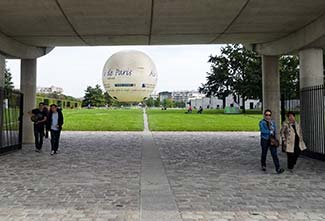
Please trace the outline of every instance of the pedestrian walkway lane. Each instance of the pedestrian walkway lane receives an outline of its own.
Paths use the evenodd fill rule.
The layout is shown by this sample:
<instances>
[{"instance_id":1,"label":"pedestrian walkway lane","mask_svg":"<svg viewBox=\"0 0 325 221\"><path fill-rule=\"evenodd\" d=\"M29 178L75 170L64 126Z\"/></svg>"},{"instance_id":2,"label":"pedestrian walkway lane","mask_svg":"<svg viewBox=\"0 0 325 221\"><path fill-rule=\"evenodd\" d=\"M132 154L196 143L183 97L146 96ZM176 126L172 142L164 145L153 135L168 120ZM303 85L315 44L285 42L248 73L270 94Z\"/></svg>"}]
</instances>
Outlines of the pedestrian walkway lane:
<instances>
[{"instance_id":1,"label":"pedestrian walkway lane","mask_svg":"<svg viewBox=\"0 0 325 221\"><path fill-rule=\"evenodd\" d=\"M150 133L146 113L144 108L144 128L143 138L142 157L141 180L141 200L140 220L143 221L181 221L180 215L175 202L175 198L171 190L160 156L159 150L154 143L152 134Z\"/></svg>"}]
</instances>

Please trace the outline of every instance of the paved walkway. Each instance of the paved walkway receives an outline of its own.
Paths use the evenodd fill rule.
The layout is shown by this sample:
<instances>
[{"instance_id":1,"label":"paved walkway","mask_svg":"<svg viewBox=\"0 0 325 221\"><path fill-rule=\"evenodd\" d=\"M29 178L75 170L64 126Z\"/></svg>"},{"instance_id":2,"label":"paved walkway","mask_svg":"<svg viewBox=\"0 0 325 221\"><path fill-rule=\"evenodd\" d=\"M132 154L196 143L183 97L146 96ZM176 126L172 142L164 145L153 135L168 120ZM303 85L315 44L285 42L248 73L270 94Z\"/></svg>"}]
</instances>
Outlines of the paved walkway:
<instances>
[{"instance_id":1,"label":"paved walkway","mask_svg":"<svg viewBox=\"0 0 325 221\"><path fill-rule=\"evenodd\" d=\"M142 158L141 179L140 186L141 184L140 207L140 220L143 221L180 221L182 220L175 201L175 198L172 192L159 152L158 145L155 145L152 133L149 130L147 116L144 108L144 132L143 137Z\"/></svg>"},{"instance_id":2,"label":"paved walkway","mask_svg":"<svg viewBox=\"0 0 325 221\"><path fill-rule=\"evenodd\" d=\"M154 145L159 152L163 167L177 211L183 221L243 220L325 220L325 162L300 157L297 169L293 174L286 172L280 175L275 174L270 156L268 156L268 169L266 173L259 170L259 141L257 133L181 133L161 132L152 134ZM83 221L90 220L139 221L141 216L141 183L144 151L143 144L144 132L63 132L59 155L50 156L49 141L46 140L43 152L39 154L33 151L33 146L27 145L20 151L6 155L0 156L0 220L42 220ZM281 163L285 166L285 156L280 154Z\"/></svg>"}]
</instances>

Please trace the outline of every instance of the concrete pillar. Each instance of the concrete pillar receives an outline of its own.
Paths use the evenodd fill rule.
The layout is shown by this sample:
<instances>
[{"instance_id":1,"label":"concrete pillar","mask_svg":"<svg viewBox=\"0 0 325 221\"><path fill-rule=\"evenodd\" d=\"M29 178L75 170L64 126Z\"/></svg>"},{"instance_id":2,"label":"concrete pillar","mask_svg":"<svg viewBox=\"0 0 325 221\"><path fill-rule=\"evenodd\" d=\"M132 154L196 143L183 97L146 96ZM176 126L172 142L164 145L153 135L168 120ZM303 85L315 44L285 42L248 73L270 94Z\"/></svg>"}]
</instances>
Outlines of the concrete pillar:
<instances>
[{"instance_id":1,"label":"concrete pillar","mask_svg":"<svg viewBox=\"0 0 325 221\"><path fill-rule=\"evenodd\" d=\"M324 81L323 74L323 50L321 49L306 49L299 52L300 70L300 89L308 87L310 87L318 85L323 85Z\"/></svg>"},{"instance_id":2,"label":"concrete pillar","mask_svg":"<svg viewBox=\"0 0 325 221\"><path fill-rule=\"evenodd\" d=\"M0 107L0 147L2 147L3 143L2 137L3 138L2 134L3 128L3 109L3 103L4 95L3 90L1 90L0 97L0 102L1 100ZM4 88L5 82L5 77L4 73L5 69L5 58L4 56L0 54L0 87L3 88Z\"/></svg>"},{"instance_id":3,"label":"concrete pillar","mask_svg":"<svg viewBox=\"0 0 325 221\"><path fill-rule=\"evenodd\" d=\"M299 52L300 68L300 87L301 91L300 95L301 109L301 122L303 130L304 139L308 149L313 152L325 154L324 131L324 100L323 89L320 87L315 88L312 90L305 89L316 86L324 85L323 68L323 49L313 49L306 49Z\"/></svg>"},{"instance_id":4,"label":"concrete pillar","mask_svg":"<svg viewBox=\"0 0 325 221\"><path fill-rule=\"evenodd\" d=\"M4 76L5 66L5 58L4 56L0 54L0 74L1 72L0 77L0 87L4 87L5 75Z\"/></svg>"},{"instance_id":5,"label":"concrete pillar","mask_svg":"<svg viewBox=\"0 0 325 221\"><path fill-rule=\"evenodd\" d=\"M33 129L33 125L28 114L29 111L35 108L36 108L36 78L37 60L35 59L22 59L21 62L21 92L22 92L24 96L23 103L24 103L23 108L23 143L34 143Z\"/></svg>"},{"instance_id":6,"label":"concrete pillar","mask_svg":"<svg viewBox=\"0 0 325 221\"><path fill-rule=\"evenodd\" d=\"M263 111L269 108L272 112L272 117L275 122L276 122L278 134L279 134L279 130L281 126L280 121L280 77L278 67L279 66L278 61L278 56L267 56L263 55L262 58L262 80L263 102Z\"/></svg>"}]
</instances>

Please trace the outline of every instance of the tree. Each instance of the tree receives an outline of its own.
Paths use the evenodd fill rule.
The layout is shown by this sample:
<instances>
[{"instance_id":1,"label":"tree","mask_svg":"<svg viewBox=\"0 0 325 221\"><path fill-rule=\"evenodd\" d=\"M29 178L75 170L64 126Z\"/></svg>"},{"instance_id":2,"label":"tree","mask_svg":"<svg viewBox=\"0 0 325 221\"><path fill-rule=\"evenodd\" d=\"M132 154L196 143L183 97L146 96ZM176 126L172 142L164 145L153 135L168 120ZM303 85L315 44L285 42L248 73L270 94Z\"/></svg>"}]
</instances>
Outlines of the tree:
<instances>
[{"instance_id":1,"label":"tree","mask_svg":"<svg viewBox=\"0 0 325 221\"><path fill-rule=\"evenodd\" d=\"M246 99L251 98L257 99L261 98L261 59L253 52L246 49L240 45L237 44L233 45L229 45L221 48L221 55L217 56L210 56L208 62L211 63L211 72L207 74L207 83L201 85L198 91L205 93L208 97L214 95L223 100L223 107L225 107L225 98L232 94L241 96L243 100L243 108Z\"/></svg>"},{"instance_id":2,"label":"tree","mask_svg":"<svg viewBox=\"0 0 325 221\"><path fill-rule=\"evenodd\" d=\"M151 97L149 98L145 100L144 99L144 104L149 107L153 107L155 103L154 99Z\"/></svg>"},{"instance_id":3,"label":"tree","mask_svg":"<svg viewBox=\"0 0 325 221\"><path fill-rule=\"evenodd\" d=\"M14 89L14 85L12 81L12 76L9 68L5 67L5 71L4 72L5 78L4 87L6 91L12 90Z\"/></svg>"},{"instance_id":4,"label":"tree","mask_svg":"<svg viewBox=\"0 0 325 221\"><path fill-rule=\"evenodd\" d=\"M261 99L262 95L262 91L261 87L262 83L261 58L254 52L246 49L242 46L237 44L232 46L227 45L225 52L229 59L230 67L231 71L230 72L233 79L233 94L236 94L242 98L242 108L245 113L245 101L248 99ZM240 103L239 99L237 102Z\"/></svg>"},{"instance_id":5,"label":"tree","mask_svg":"<svg viewBox=\"0 0 325 221\"><path fill-rule=\"evenodd\" d=\"M105 104L108 104L106 105L111 106L113 104L113 100L115 100L107 93L109 92L105 92L104 95L105 100Z\"/></svg>"},{"instance_id":6,"label":"tree","mask_svg":"<svg viewBox=\"0 0 325 221\"><path fill-rule=\"evenodd\" d=\"M211 63L211 72L207 72L207 83L203 84L199 88L199 92L206 94L207 97L213 96L217 96L218 98L223 100L223 108L225 108L225 103L226 97L228 97L232 92L232 80L229 75L230 75L228 68L228 62L227 58L223 55L219 56L214 56L210 55L208 62ZM223 51L224 49L225 48L220 49Z\"/></svg>"},{"instance_id":7,"label":"tree","mask_svg":"<svg viewBox=\"0 0 325 221\"><path fill-rule=\"evenodd\" d=\"M105 97L103 93L103 91L98 84L94 87L94 88L90 86L89 85L85 91L85 94L83 102L83 106L85 106L89 105L98 107L100 106L104 106L106 101Z\"/></svg>"},{"instance_id":8,"label":"tree","mask_svg":"<svg viewBox=\"0 0 325 221\"><path fill-rule=\"evenodd\" d=\"M169 99L164 99L162 103L163 107L170 108L174 107L174 101L173 103L172 99L168 98Z\"/></svg>"},{"instance_id":9,"label":"tree","mask_svg":"<svg viewBox=\"0 0 325 221\"><path fill-rule=\"evenodd\" d=\"M279 60L280 84L281 92L285 97L285 99L295 99L299 98L300 87L299 84L299 58L296 56L282 56Z\"/></svg>"},{"instance_id":10,"label":"tree","mask_svg":"<svg viewBox=\"0 0 325 221\"><path fill-rule=\"evenodd\" d=\"M214 95L219 97L220 99L224 99L231 94L240 96L242 99L242 107L245 107L244 103L246 99L258 99L262 100L262 83L261 58L254 52L247 50L242 46L237 44L235 45L228 45L225 47L221 48L221 55L217 56L210 56L209 61L211 64L211 71L207 77L207 83L203 84L199 89L199 91L204 93L208 96ZM281 87L281 93L283 93L289 98L297 98L299 95L299 59L295 56L282 56L279 60L279 67Z\"/></svg>"},{"instance_id":11,"label":"tree","mask_svg":"<svg viewBox=\"0 0 325 221\"><path fill-rule=\"evenodd\" d=\"M158 96L154 101L154 105L155 107L159 107L160 105L160 100Z\"/></svg>"},{"instance_id":12,"label":"tree","mask_svg":"<svg viewBox=\"0 0 325 221\"><path fill-rule=\"evenodd\" d=\"M186 106L185 102L181 101L177 101L179 102L174 102L174 106L178 108L185 108Z\"/></svg>"}]
</instances>

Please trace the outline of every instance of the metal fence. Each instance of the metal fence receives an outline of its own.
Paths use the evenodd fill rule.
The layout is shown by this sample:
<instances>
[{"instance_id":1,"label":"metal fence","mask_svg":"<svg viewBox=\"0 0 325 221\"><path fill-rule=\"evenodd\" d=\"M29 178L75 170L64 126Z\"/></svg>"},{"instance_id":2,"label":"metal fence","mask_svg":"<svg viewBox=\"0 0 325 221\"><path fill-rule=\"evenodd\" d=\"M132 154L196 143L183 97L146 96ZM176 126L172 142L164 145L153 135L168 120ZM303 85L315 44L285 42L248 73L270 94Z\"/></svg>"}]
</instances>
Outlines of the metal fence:
<instances>
[{"instance_id":1,"label":"metal fence","mask_svg":"<svg viewBox=\"0 0 325 221\"><path fill-rule=\"evenodd\" d=\"M0 130L1 134L0 139L0 153L2 153L22 148L22 120L23 96L20 92L8 90L4 90L3 88L0 88L0 98L3 102L3 104L0 108Z\"/></svg>"},{"instance_id":2,"label":"metal fence","mask_svg":"<svg viewBox=\"0 0 325 221\"><path fill-rule=\"evenodd\" d=\"M300 90L300 98L296 99L293 99L288 96L284 95L281 96L281 117L282 121L285 120L285 112L292 111L296 113L296 119L301 122L301 124L303 131L304 140L308 148L305 154L314 158L325 160L325 106L324 108L325 100L325 88L323 84L318 86L311 87L305 88Z\"/></svg>"},{"instance_id":3,"label":"metal fence","mask_svg":"<svg viewBox=\"0 0 325 221\"><path fill-rule=\"evenodd\" d=\"M325 128L325 124L324 119L325 121L324 95L325 90L324 85L319 85L321 86L316 86L302 89L300 93L301 109L300 111L301 115L301 123L303 131L304 140L308 148L307 154L312 154L318 158L325 159L325 133L324 135Z\"/></svg>"}]
</instances>

